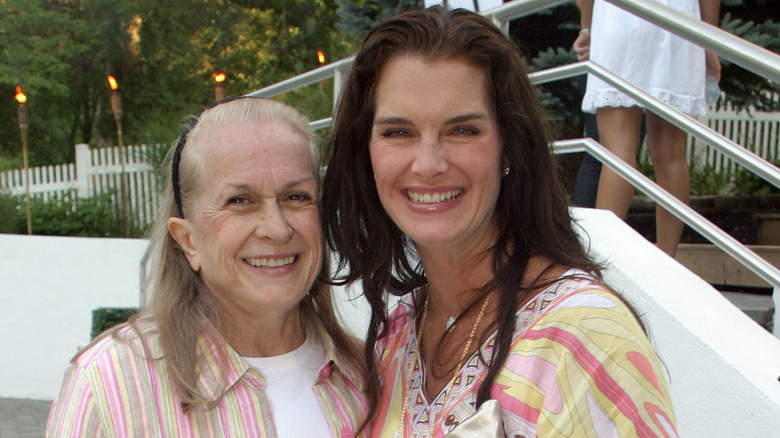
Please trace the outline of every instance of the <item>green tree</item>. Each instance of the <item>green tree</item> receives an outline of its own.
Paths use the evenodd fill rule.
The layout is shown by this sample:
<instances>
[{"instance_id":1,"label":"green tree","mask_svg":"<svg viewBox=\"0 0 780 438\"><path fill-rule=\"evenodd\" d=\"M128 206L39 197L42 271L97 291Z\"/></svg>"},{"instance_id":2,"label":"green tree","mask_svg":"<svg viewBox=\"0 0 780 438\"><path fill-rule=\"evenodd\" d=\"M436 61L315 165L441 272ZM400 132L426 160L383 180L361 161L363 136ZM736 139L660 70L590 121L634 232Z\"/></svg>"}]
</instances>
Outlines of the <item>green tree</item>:
<instances>
[{"instance_id":1,"label":"green tree","mask_svg":"<svg viewBox=\"0 0 780 438\"><path fill-rule=\"evenodd\" d=\"M0 89L10 89L19 84L28 96L30 161L31 165L65 161L73 159L73 144L80 142L92 142L93 120L100 104L99 97L105 87L98 86L98 78L102 76L105 84L105 63L121 55L123 33L116 30L123 17L123 3L116 4L99 0L79 1L14 0L0 3L0 16L5 17L0 24ZM4 135L0 141L0 153L13 154L16 149L14 142L6 142ZM0 132L9 130L6 124Z\"/></svg>"},{"instance_id":2,"label":"green tree","mask_svg":"<svg viewBox=\"0 0 780 438\"><path fill-rule=\"evenodd\" d=\"M116 144L116 126L109 105L110 90L105 76L110 73L117 78L122 99L122 124L125 144L171 142L185 117L196 112L214 99L213 72L227 72L227 95L240 95L317 67L317 50L323 51L328 61L340 59L353 51L354 45L344 32L336 29L338 5L333 1L320 0L210 1L203 0L137 1L75 0L10 0L0 3L0 89L9 100L0 107L0 163L19 164L20 144L13 97L14 86L21 84L28 96L30 164L37 165L71 161L74 143L85 142L95 146ZM321 84L280 97L313 117L325 117L332 107L332 87Z\"/></svg>"},{"instance_id":3,"label":"green tree","mask_svg":"<svg viewBox=\"0 0 780 438\"><path fill-rule=\"evenodd\" d=\"M367 32L382 20L383 18L391 16L397 12L400 2L403 8L424 7L424 1L420 0L337 0L339 7L339 13L341 20L338 26L352 36L354 42L359 42Z\"/></svg>"}]
</instances>

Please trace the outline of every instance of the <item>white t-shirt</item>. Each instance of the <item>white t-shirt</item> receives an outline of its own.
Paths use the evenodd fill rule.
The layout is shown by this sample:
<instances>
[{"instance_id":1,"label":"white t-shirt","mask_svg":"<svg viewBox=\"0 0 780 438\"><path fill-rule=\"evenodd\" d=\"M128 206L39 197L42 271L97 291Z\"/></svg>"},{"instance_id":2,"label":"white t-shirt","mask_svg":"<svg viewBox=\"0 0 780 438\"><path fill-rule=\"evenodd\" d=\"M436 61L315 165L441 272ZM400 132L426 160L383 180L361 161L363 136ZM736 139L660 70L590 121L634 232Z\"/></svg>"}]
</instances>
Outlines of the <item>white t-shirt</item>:
<instances>
[{"instance_id":1,"label":"white t-shirt","mask_svg":"<svg viewBox=\"0 0 780 438\"><path fill-rule=\"evenodd\" d=\"M267 357L245 357L249 365L260 371L265 378L266 383L265 392L272 408L277 436L281 438L330 436L331 433L319 400L315 392L314 385L320 370L325 365L326 355L325 350L317 336L308 332L305 342L297 349L279 356Z\"/></svg>"}]
</instances>

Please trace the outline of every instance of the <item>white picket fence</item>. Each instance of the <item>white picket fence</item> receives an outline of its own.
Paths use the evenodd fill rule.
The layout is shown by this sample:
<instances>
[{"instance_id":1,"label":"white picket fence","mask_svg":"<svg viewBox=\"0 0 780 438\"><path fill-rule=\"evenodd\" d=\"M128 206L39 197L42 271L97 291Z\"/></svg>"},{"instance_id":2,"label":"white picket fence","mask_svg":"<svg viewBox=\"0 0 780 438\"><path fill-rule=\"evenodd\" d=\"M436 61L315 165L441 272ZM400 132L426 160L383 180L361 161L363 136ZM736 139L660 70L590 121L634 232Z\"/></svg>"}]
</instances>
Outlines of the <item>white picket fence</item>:
<instances>
[{"instance_id":1,"label":"white picket fence","mask_svg":"<svg viewBox=\"0 0 780 438\"><path fill-rule=\"evenodd\" d=\"M69 192L80 198L89 197L115 190L111 196L112 206L118 217L122 217L123 209L122 170L119 147L92 149L86 144L77 144L75 148L75 163L29 168L29 186L30 196L47 200L54 198L62 199ZM126 189L130 223L142 227L152 222L159 204L159 192L153 166L150 162L150 155L158 146L125 146L124 151ZM25 177L23 169L18 169L0 173L0 190L6 191L13 195L22 195L26 193Z\"/></svg>"},{"instance_id":2,"label":"white picket fence","mask_svg":"<svg viewBox=\"0 0 780 438\"><path fill-rule=\"evenodd\" d=\"M771 162L780 159L780 112L737 111L727 102L715 111L711 108L707 117L703 118L702 122L712 129L759 156ZM709 146L706 142L701 141L689 136L687 142L687 155L690 162L695 162L700 165L709 165L714 170L731 174L742 167Z\"/></svg>"},{"instance_id":3,"label":"white picket fence","mask_svg":"<svg viewBox=\"0 0 780 438\"><path fill-rule=\"evenodd\" d=\"M53 197L61 197L70 190L80 197L88 197L115 189L112 198L114 209L120 216L122 212L121 167L119 157L119 148L90 149L87 144L75 145L75 163L29 168L31 197L41 197L47 200ZM780 113L736 111L728 105L723 105L716 111L712 111L702 121L713 129L769 161L780 160ZM159 204L159 193L153 167L148 161L154 147L142 145L125 147L125 171L131 223L142 227L152 222ZM705 143L688 137L688 160L710 165L715 171L734 172L738 166ZM18 169L0 173L0 190L7 191L14 195L25 195L24 171Z\"/></svg>"}]
</instances>

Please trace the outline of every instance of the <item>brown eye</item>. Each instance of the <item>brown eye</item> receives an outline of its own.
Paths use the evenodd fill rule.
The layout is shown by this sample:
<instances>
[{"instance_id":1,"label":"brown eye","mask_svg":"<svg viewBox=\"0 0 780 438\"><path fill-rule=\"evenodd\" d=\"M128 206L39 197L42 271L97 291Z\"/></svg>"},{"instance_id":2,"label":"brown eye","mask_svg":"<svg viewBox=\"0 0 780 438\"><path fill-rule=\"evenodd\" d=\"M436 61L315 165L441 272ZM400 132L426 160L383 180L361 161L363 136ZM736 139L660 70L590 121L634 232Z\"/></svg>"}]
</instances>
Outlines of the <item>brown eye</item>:
<instances>
[{"instance_id":1,"label":"brown eye","mask_svg":"<svg viewBox=\"0 0 780 438\"><path fill-rule=\"evenodd\" d=\"M408 135L408 131L404 129L398 128L392 128L394 129L389 129L382 132L381 136L388 138L400 138L404 137Z\"/></svg>"},{"instance_id":2,"label":"brown eye","mask_svg":"<svg viewBox=\"0 0 780 438\"><path fill-rule=\"evenodd\" d=\"M453 130L453 132L457 135L469 136L473 136L478 135L481 131L478 129L474 127L470 126L456 126Z\"/></svg>"},{"instance_id":3,"label":"brown eye","mask_svg":"<svg viewBox=\"0 0 780 438\"><path fill-rule=\"evenodd\" d=\"M311 200L312 198L309 194L303 193L294 193L289 196L288 199L299 202L306 202Z\"/></svg>"}]
</instances>

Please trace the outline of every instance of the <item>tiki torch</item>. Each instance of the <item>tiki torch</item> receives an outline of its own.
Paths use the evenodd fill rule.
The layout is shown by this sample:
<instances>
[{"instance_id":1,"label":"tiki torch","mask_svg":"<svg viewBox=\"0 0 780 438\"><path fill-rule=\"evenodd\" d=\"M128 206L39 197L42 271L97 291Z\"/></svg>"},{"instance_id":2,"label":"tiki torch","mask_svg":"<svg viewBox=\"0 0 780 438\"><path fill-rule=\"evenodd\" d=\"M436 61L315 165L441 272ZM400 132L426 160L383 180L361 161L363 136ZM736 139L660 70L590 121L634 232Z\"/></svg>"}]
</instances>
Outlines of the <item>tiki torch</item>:
<instances>
[{"instance_id":1,"label":"tiki torch","mask_svg":"<svg viewBox=\"0 0 780 438\"><path fill-rule=\"evenodd\" d=\"M215 101L219 101L224 99L226 95L224 82L226 78L226 74L222 72L213 73L213 77L216 83L215 88Z\"/></svg>"},{"instance_id":2,"label":"tiki torch","mask_svg":"<svg viewBox=\"0 0 780 438\"><path fill-rule=\"evenodd\" d=\"M129 215L126 170L125 165L124 148L122 138L122 122L121 117L122 113L121 106L121 95L118 90L118 84L116 80L112 75L108 75L109 84L112 91L110 99L111 107L117 127L117 134L119 150L121 171L122 204L123 208L124 224L125 237L129 237Z\"/></svg>"},{"instance_id":3,"label":"tiki torch","mask_svg":"<svg viewBox=\"0 0 780 438\"><path fill-rule=\"evenodd\" d=\"M16 86L16 90L15 99L19 102L18 113L18 123L22 142L23 162L23 167L25 175L26 196L25 194L27 230L29 236L32 234L31 229L30 197L29 182L29 173L27 153L27 140L28 114L26 104L26 96L22 91L20 86Z\"/></svg>"}]
</instances>

